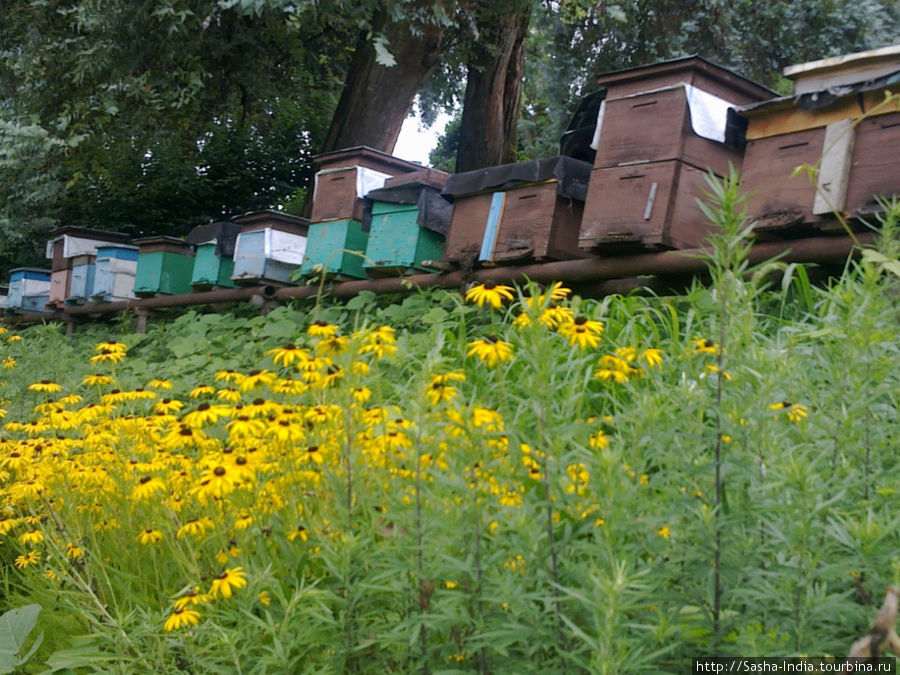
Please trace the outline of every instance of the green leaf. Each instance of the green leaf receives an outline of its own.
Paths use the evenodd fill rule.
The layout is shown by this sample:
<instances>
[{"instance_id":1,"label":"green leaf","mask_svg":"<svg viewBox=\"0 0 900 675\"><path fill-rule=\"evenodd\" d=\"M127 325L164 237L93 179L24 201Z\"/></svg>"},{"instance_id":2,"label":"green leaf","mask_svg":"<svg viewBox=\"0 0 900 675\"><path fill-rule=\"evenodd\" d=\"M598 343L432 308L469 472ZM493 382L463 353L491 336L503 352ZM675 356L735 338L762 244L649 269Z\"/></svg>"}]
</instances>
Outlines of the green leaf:
<instances>
[{"instance_id":1,"label":"green leaf","mask_svg":"<svg viewBox=\"0 0 900 675\"><path fill-rule=\"evenodd\" d=\"M387 37L380 35L373 40L373 46L375 50L376 58L377 63L385 67L391 67L396 65L396 59L387 48Z\"/></svg>"},{"instance_id":2,"label":"green leaf","mask_svg":"<svg viewBox=\"0 0 900 675\"><path fill-rule=\"evenodd\" d=\"M10 610L0 616L0 672L5 673L11 672L34 652L35 647L24 657L19 655L29 634L35 625L41 606L37 604L33 604ZM43 636L42 634L37 643L38 645Z\"/></svg>"}]
</instances>

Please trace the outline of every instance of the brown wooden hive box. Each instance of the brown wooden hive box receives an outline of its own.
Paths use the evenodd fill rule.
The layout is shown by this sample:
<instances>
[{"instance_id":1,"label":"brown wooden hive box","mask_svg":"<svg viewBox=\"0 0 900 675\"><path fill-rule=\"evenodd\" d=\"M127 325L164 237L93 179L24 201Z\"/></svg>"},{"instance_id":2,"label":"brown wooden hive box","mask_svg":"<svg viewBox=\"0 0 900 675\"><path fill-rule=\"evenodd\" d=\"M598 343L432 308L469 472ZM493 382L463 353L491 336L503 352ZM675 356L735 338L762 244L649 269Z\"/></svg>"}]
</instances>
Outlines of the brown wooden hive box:
<instances>
[{"instance_id":1,"label":"brown wooden hive box","mask_svg":"<svg viewBox=\"0 0 900 675\"><path fill-rule=\"evenodd\" d=\"M476 261L483 265L504 264L522 261L561 260L582 257L578 245L578 232L583 210L583 201L591 164L566 157L554 157L529 162L498 166L451 176L443 192L454 199L454 209L445 247L444 260L456 263Z\"/></svg>"},{"instance_id":2,"label":"brown wooden hive box","mask_svg":"<svg viewBox=\"0 0 900 675\"><path fill-rule=\"evenodd\" d=\"M896 169L900 146L900 102L886 100L885 95L900 79L900 46L788 67L784 72L797 80L797 95L739 109L738 113L747 120L747 146L744 161L744 188L749 193L748 212L757 231L766 232L798 227L828 229L839 227L835 212L846 218L863 217L878 209L878 199L900 194L900 173ZM794 170L805 164L815 168L814 173Z\"/></svg>"},{"instance_id":3,"label":"brown wooden hive box","mask_svg":"<svg viewBox=\"0 0 900 675\"><path fill-rule=\"evenodd\" d=\"M704 174L710 170L721 177L732 167L741 169L742 128L733 126L728 107L769 99L775 92L696 56L603 75L598 82L608 88L595 135L597 149L579 236L581 250L636 248L692 248L703 242L709 227L695 200L703 196L706 185Z\"/></svg>"},{"instance_id":4,"label":"brown wooden hive box","mask_svg":"<svg viewBox=\"0 0 900 675\"><path fill-rule=\"evenodd\" d=\"M381 188L387 178L420 170L424 168L419 165L367 147L361 146L323 154L312 158L317 166L310 222L347 219L362 220L364 203L362 199L367 189L363 186L371 182L370 189Z\"/></svg>"}]
</instances>

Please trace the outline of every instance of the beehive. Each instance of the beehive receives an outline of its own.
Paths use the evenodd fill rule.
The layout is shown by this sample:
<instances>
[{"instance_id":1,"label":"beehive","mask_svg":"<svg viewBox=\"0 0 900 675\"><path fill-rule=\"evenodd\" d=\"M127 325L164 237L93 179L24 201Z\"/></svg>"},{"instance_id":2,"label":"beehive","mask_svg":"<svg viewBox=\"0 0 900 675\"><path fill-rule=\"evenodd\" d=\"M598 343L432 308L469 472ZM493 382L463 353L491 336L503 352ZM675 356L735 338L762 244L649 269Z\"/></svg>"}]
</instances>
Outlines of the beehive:
<instances>
[{"instance_id":1,"label":"beehive","mask_svg":"<svg viewBox=\"0 0 900 675\"><path fill-rule=\"evenodd\" d=\"M51 285L49 293L49 303L58 304L63 302L72 295L71 286L72 260L77 256L88 255L96 255L98 246L111 243L124 243L128 236L124 234L71 226L64 226L53 231L46 247L46 257L51 260Z\"/></svg>"},{"instance_id":2,"label":"beehive","mask_svg":"<svg viewBox=\"0 0 900 675\"><path fill-rule=\"evenodd\" d=\"M195 227L184 240L195 246L195 255L191 281L192 289L200 291L215 288L232 288L236 285L232 279L234 272L234 251L237 237L242 227L236 223L220 222Z\"/></svg>"},{"instance_id":3,"label":"beehive","mask_svg":"<svg viewBox=\"0 0 900 675\"><path fill-rule=\"evenodd\" d=\"M795 95L737 109L747 122L744 187L749 192L748 211L758 232L769 233L784 229L827 229L836 225L834 211L847 218L866 215L878 209L878 198L900 194L900 175L896 170L896 158L900 150L900 103L885 101L885 92L895 90L900 80L900 45L788 67L784 73L795 80ZM802 164L817 168L815 174L793 171Z\"/></svg>"},{"instance_id":4,"label":"beehive","mask_svg":"<svg viewBox=\"0 0 900 675\"><path fill-rule=\"evenodd\" d=\"M122 244L98 247L93 290L91 297L92 301L99 302L118 301L130 299L136 297L133 291L135 283L139 247Z\"/></svg>"},{"instance_id":5,"label":"beehive","mask_svg":"<svg viewBox=\"0 0 900 675\"><path fill-rule=\"evenodd\" d=\"M96 261L96 255L83 254L72 258L72 265L69 292L66 298L66 304L84 304L93 293L95 277Z\"/></svg>"},{"instance_id":6,"label":"beehive","mask_svg":"<svg viewBox=\"0 0 900 675\"><path fill-rule=\"evenodd\" d=\"M706 236L705 217L696 202L706 189L705 174L710 171L722 176L732 166L739 170L742 158L740 129L729 124L728 108L771 98L775 93L703 58L693 56L603 75L598 82L607 88L595 131L596 154L579 237L579 246L585 250L613 248L687 248L699 245Z\"/></svg>"},{"instance_id":7,"label":"beehive","mask_svg":"<svg viewBox=\"0 0 900 675\"><path fill-rule=\"evenodd\" d=\"M474 260L486 265L531 260L561 260L579 257L578 236L591 164L568 157L553 157L528 162L504 165L453 175L448 180L443 192L454 202L450 229L446 239L444 260L457 263Z\"/></svg>"},{"instance_id":8,"label":"beehive","mask_svg":"<svg viewBox=\"0 0 900 675\"><path fill-rule=\"evenodd\" d=\"M51 270L37 268L24 267L11 270L7 303L7 311L35 312L44 311L49 300Z\"/></svg>"},{"instance_id":9,"label":"beehive","mask_svg":"<svg viewBox=\"0 0 900 675\"><path fill-rule=\"evenodd\" d=\"M142 297L160 294L183 294L191 291L190 282L193 266L193 252L191 246L181 239L169 236L155 236L134 240L134 244L138 246L138 256L135 276L134 293Z\"/></svg>"},{"instance_id":10,"label":"beehive","mask_svg":"<svg viewBox=\"0 0 900 675\"><path fill-rule=\"evenodd\" d=\"M322 154L313 158L317 167L310 220L314 223L330 220L362 220L364 204L362 200L369 191L383 187L386 180L394 176L405 174L421 169L420 165L397 158L389 154L363 146L359 146Z\"/></svg>"},{"instance_id":11,"label":"beehive","mask_svg":"<svg viewBox=\"0 0 900 675\"><path fill-rule=\"evenodd\" d=\"M448 175L431 168L389 180L384 188L370 192L367 198L367 206L364 224L369 222L369 233L363 266L368 276L381 276L406 273L415 270L425 270L421 262L428 260L440 260L453 206L440 195L440 189L446 181Z\"/></svg>"},{"instance_id":12,"label":"beehive","mask_svg":"<svg viewBox=\"0 0 900 675\"><path fill-rule=\"evenodd\" d=\"M273 211L259 211L245 214L234 220L243 227L235 242L233 280L239 284L253 284L260 283L286 285L293 283L292 276L300 267L306 254L309 224L306 219Z\"/></svg>"},{"instance_id":13,"label":"beehive","mask_svg":"<svg viewBox=\"0 0 900 675\"><path fill-rule=\"evenodd\" d=\"M327 275L351 278L365 278L366 274L363 268L363 263L368 240L368 232L363 232L361 220L346 219L314 223L309 226L309 239L305 256L301 269L301 275L308 276L321 272Z\"/></svg>"}]
</instances>

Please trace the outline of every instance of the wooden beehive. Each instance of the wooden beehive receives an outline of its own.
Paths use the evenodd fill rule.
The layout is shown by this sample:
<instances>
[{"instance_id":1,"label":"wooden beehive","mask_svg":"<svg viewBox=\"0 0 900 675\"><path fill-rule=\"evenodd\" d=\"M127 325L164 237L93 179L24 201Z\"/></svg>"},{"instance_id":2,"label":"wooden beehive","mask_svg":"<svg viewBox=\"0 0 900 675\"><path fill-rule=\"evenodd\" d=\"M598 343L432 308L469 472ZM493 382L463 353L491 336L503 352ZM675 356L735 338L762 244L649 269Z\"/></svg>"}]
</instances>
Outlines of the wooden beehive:
<instances>
[{"instance_id":1,"label":"wooden beehive","mask_svg":"<svg viewBox=\"0 0 900 675\"><path fill-rule=\"evenodd\" d=\"M197 291L201 291L217 288L232 288L236 286L232 278L234 271L234 251L237 237L241 230L241 225L237 223L220 222L195 227L186 238L186 242L195 246L195 255L191 281L192 288Z\"/></svg>"},{"instance_id":2,"label":"wooden beehive","mask_svg":"<svg viewBox=\"0 0 900 675\"><path fill-rule=\"evenodd\" d=\"M51 260L51 285L49 295L50 304L62 304L71 294L71 275L73 259L77 256L88 255L96 255L98 247L110 243L123 243L128 239L126 234L71 226L64 226L53 231L46 247L46 257Z\"/></svg>"},{"instance_id":3,"label":"wooden beehive","mask_svg":"<svg viewBox=\"0 0 900 675\"><path fill-rule=\"evenodd\" d=\"M706 236L705 218L694 201L705 189L704 173L711 171L721 176L732 167L739 170L742 158L740 130L729 124L728 108L771 98L774 92L701 58L694 56L603 75L598 82L608 89L601 105L595 136L596 153L578 243L583 250L630 248L677 248L698 246Z\"/></svg>"},{"instance_id":4,"label":"wooden beehive","mask_svg":"<svg viewBox=\"0 0 900 675\"><path fill-rule=\"evenodd\" d=\"M96 255L83 254L72 258L72 265L68 297L66 297L66 304L84 304L93 293L96 265Z\"/></svg>"},{"instance_id":5,"label":"wooden beehive","mask_svg":"<svg viewBox=\"0 0 900 675\"><path fill-rule=\"evenodd\" d=\"M756 231L764 233L797 228L830 229L836 226L835 211L848 218L865 215L878 209L877 198L900 194L900 174L896 170L896 158L900 150L900 104L885 101L885 93L895 87L900 77L900 46L802 64L785 68L785 74L795 79L795 95L737 109L747 123L744 186L749 191L748 210ZM817 168L815 174L794 171L802 164Z\"/></svg>"},{"instance_id":6,"label":"wooden beehive","mask_svg":"<svg viewBox=\"0 0 900 675\"><path fill-rule=\"evenodd\" d=\"M408 273L414 270L427 271L421 264L427 260L440 260L453 206L440 195L440 189L446 181L448 174L431 169L427 169L405 177L401 176L386 182L385 188L370 192L367 198L369 205L366 212L364 224L368 223L369 233L363 267L369 276L384 276Z\"/></svg>"},{"instance_id":7,"label":"wooden beehive","mask_svg":"<svg viewBox=\"0 0 900 675\"><path fill-rule=\"evenodd\" d=\"M301 269L301 275L309 276L321 273L338 278L365 278L366 274L363 268L363 263L368 240L368 232L363 232L361 220L345 219L310 224L306 254Z\"/></svg>"},{"instance_id":8,"label":"wooden beehive","mask_svg":"<svg viewBox=\"0 0 900 675\"><path fill-rule=\"evenodd\" d=\"M306 219L273 211L259 211L246 214L235 219L243 228L236 240L234 252L234 267L231 279L238 284L248 285L260 283L282 285L293 284L292 274L300 268L306 254L309 223Z\"/></svg>"},{"instance_id":9,"label":"wooden beehive","mask_svg":"<svg viewBox=\"0 0 900 675\"><path fill-rule=\"evenodd\" d=\"M7 305L7 311L32 312L45 311L49 298L51 271L46 269L24 267L11 269Z\"/></svg>"},{"instance_id":10,"label":"wooden beehive","mask_svg":"<svg viewBox=\"0 0 900 675\"><path fill-rule=\"evenodd\" d=\"M121 244L98 247L95 271L94 284L91 300L95 302L106 302L126 300L136 297L133 291L136 277L138 254L139 247Z\"/></svg>"},{"instance_id":11,"label":"wooden beehive","mask_svg":"<svg viewBox=\"0 0 900 675\"><path fill-rule=\"evenodd\" d=\"M475 260L484 265L513 263L519 261L572 259L582 255L578 248L578 236L591 164L568 157L553 157L528 162L498 166L450 176L443 192L454 201L453 215L445 246L444 260L456 263Z\"/></svg>"},{"instance_id":12,"label":"wooden beehive","mask_svg":"<svg viewBox=\"0 0 900 675\"><path fill-rule=\"evenodd\" d=\"M364 146L360 146L322 154L313 158L317 167L310 220L315 223L331 220L362 220L364 204L363 199L368 191L383 187L386 180L392 177L422 169L419 165Z\"/></svg>"},{"instance_id":13,"label":"wooden beehive","mask_svg":"<svg viewBox=\"0 0 900 675\"><path fill-rule=\"evenodd\" d=\"M190 282L193 265L193 249L184 240L169 236L154 236L135 240L134 244L138 246L138 256L135 277L134 293L138 296L145 297L160 294L176 295L191 292Z\"/></svg>"}]
</instances>

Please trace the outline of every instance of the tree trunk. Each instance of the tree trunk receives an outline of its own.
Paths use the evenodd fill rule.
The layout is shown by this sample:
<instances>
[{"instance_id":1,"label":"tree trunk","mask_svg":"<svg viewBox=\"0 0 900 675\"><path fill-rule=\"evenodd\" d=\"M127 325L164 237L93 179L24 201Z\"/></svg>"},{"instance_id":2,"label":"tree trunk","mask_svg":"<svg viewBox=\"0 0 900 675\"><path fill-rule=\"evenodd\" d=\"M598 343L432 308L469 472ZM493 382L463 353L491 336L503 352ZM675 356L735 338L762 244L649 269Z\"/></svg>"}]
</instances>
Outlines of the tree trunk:
<instances>
[{"instance_id":1,"label":"tree trunk","mask_svg":"<svg viewBox=\"0 0 900 675\"><path fill-rule=\"evenodd\" d=\"M469 63L456 168L457 173L515 161L517 144L517 133L527 31L530 19L530 4L526 2L492 2L482 4L480 15L476 17L481 38L474 48L472 58Z\"/></svg>"},{"instance_id":2,"label":"tree trunk","mask_svg":"<svg viewBox=\"0 0 900 675\"><path fill-rule=\"evenodd\" d=\"M371 34L360 34L339 101L322 152L363 145L386 152L392 152L401 128L418 91L432 73L438 61L444 26L437 23L390 22L383 10L373 21ZM386 67L377 62L371 35L379 32L387 38L386 46L396 60L396 65ZM432 4L427 0L420 0L417 4L427 9Z\"/></svg>"}]
</instances>

